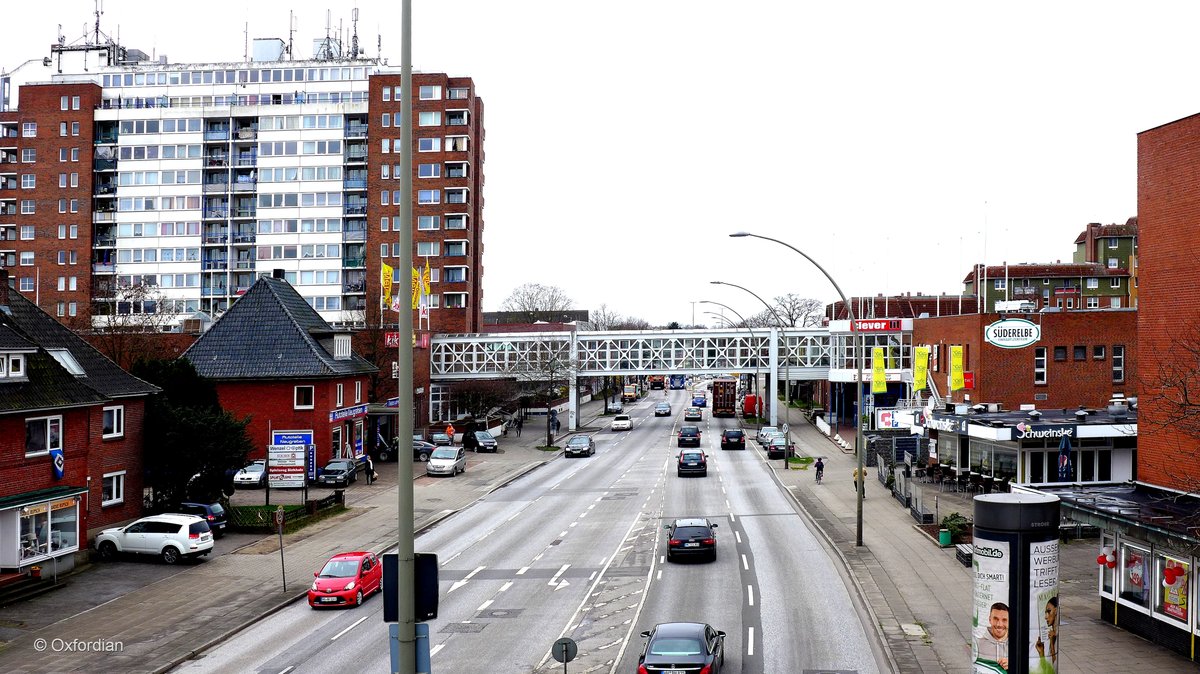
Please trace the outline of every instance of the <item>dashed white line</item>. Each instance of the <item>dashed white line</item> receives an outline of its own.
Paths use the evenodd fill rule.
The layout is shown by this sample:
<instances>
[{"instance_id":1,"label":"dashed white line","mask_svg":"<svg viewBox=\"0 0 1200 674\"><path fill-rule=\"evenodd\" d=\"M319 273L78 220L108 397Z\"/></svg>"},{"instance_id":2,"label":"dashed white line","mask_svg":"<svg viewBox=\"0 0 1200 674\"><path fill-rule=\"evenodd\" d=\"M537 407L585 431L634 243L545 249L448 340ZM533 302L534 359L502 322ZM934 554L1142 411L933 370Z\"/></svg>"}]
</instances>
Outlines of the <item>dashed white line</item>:
<instances>
[{"instance_id":1,"label":"dashed white line","mask_svg":"<svg viewBox=\"0 0 1200 674\"><path fill-rule=\"evenodd\" d=\"M477 608L477 612L481 612L487 609L491 605L492 605L494 600L489 599L482 604Z\"/></svg>"},{"instance_id":2,"label":"dashed white line","mask_svg":"<svg viewBox=\"0 0 1200 674\"><path fill-rule=\"evenodd\" d=\"M735 537L738 543L742 543L742 539L740 533L740 531L735 531Z\"/></svg>"},{"instance_id":3,"label":"dashed white line","mask_svg":"<svg viewBox=\"0 0 1200 674\"><path fill-rule=\"evenodd\" d=\"M281 670L282 671L278 674L286 674L296 667L293 665Z\"/></svg>"},{"instance_id":4,"label":"dashed white line","mask_svg":"<svg viewBox=\"0 0 1200 674\"><path fill-rule=\"evenodd\" d=\"M563 530L559 535L560 538L566 535L567 535L568 531L569 530Z\"/></svg>"},{"instance_id":5,"label":"dashed white line","mask_svg":"<svg viewBox=\"0 0 1200 674\"><path fill-rule=\"evenodd\" d=\"M747 646L747 656L754 656L754 627L748 627Z\"/></svg>"},{"instance_id":6,"label":"dashed white line","mask_svg":"<svg viewBox=\"0 0 1200 674\"><path fill-rule=\"evenodd\" d=\"M521 568L517 571L515 575L524 575L526 572L530 567L526 566Z\"/></svg>"},{"instance_id":7,"label":"dashed white line","mask_svg":"<svg viewBox=\"0 0 1200 674\"><path fill-rule=\"evenodd\" d=\"M330 640L332 641L336 640L351 630L355 627L363 622L368 616L364 616L334 636Z\"/></svg>"},{"instance_id":8,"label":"dashed white line","mask_svg":"<svg viewBox=\"0 0 1200 674\"><path fill-rule=\"evenodd\" d=\"M499 592L503 592L510 588L513 584L513 582L511 581L507 581L499 590Z\"/></svg>"},{"instance_id":9,"label":"dashed white line","mask_svg":"<svg viewBox=\"0 0 1200 674\"><path fill-rule=\"evenodd\" d=\"M657 576L656 579L659 580L661 579L662 575L662 571L660 568L657 572Z\"/></svg>"},{"instance_id":10,"label":"dashed white line","mask_svg":"<svg viewBox=\"0 0 1200 674\"><path fill-rule=\"evenodd\" d=\"M730 521L732 522L736 521L736 520L735 516L731 513L730 512L729 517Z\"/></svg>"},{"instance_id":11,"label":"dashed white line","mask_svg":"<svg viewBox=\"0 0 1200 674\"><path fill-rule=\"evenodd\" d=\"M744 570L748 570L748 564L747 559L745 554L742 554L741 557L744 569Z\"/></svg>"},{"instance_id":12,"label":"dashed white line","mask_svg":"<svg viewBox=\"0 0 1200 674\"><path fill-rule=\"evenodd\" d=\"M754 600L753 585L747 585L748 606L754 606Z\"/></svg>"},{"instance_id":13,"label":"dashed white line","mask_svg":"<svg viewBox=\"0 0 1200 674\"><path fill-rule=\"evenodd\" d=\"M446 645L443 643L437 645L432 648L430 653L430 657L432 657L438 653Z\"/></svg>"}]
</instances>

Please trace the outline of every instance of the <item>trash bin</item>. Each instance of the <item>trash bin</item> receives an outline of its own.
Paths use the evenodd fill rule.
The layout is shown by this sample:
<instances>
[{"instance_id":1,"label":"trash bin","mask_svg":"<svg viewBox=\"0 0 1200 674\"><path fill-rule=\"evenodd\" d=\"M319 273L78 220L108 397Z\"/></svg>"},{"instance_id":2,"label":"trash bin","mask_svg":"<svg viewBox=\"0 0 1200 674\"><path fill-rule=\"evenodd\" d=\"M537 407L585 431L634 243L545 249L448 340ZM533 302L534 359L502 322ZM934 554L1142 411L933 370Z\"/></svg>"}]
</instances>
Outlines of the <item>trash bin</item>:
<instances>
[{"instance_id":1,"label":"trash bin","mask_svg":"<svg viewBox=\"0 0 1200 674\"><path fill-rule=\"evenodd\" d=\"M947 547L951 545L951 533L949 529L940 529L938 537L939 539L939 544L943 547Z\"/></svg>"}]
</instances>

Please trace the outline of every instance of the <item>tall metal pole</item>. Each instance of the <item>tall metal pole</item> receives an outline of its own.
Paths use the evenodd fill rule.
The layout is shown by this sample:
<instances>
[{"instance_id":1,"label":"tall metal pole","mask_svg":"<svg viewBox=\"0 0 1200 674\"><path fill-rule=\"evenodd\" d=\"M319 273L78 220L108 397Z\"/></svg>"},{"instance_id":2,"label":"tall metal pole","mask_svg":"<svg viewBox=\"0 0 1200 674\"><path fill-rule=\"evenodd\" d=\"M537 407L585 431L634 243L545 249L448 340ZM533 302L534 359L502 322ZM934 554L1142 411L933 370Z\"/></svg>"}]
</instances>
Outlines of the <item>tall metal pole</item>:
<instances>
[{"instance_id":1,"label":"tall metal pole","mask_svg":"<svg viewBox=\"0 0 1200 674\"><path fill-rule=\"evenodd\" d=\"M752 342L758 342L753 330L742 316L735 310L727 305L716 302L704 300L698 302L718 305L732 312L742 321L742 325L746 328L750 335ZM759 363L761 359L757 348L753 348L753 352L755 357L755 369L754 392L761 400L761 393L759 388L760 368ZM756 410L756 424L760 429L762 426L762 422L760 410Z\"/></svg>"},{"instance_id":2,"label":"tall metal pole","mask_svg":"<svg viewBox=\"0 0 1200 674\"><path fill-rule=\"evenodd\" d=\"M787 326L772 306L771 306L757 294L745 287L735 284L719 281L710 281L710 284L723 285L738 288L750 294L760 301L774 317L781 330L785 330ZM788 417L790 417L790 393L789 386L790 382L789 357L786 332L783 336L785 358L784 356L785 400L785 405L789 412ZM778 371L771 374L775 377L776 385L778 384Z\"/></svg>"},{"instance_id":3,"label":"tall metal pole","mask_svg":"<svg viewBox=\"0 0 1200 674\"><path fill-rule=\"evenodd\" d=\"M398 658L396 662L398 674L416 673L415 595L414 512L414 495L411 457L414 401L412 337L413 333L413 315L409 303L403 302L398 313L398 438L406 438L398 448L398 501L397 524L398 546ZM402 0L401 19L401 153L400 184L401 192L399 246L402 257L412 265L412 103L411 0ZM401 279L407 278L410 274L402 274ZM406 444L408 451L402 449Z\"/></svg>"},{"instance_id":4,"label":"tall metal pole","mask_svg":"<svg viewBox=\"0 0 1200 674\"><path fill-rule=\"evenodd\" d=\"M853 308L837 283L823 267L807 254L787 243L777 239L747 232L736 232L728 235L733 238L752 237L772 241L793 250L811 263L831 282L846 308L851 326L853 359L855 368L854 381L856 388L857 408L854 415L855 433L855 445L858 469L856 546L863 546L863 500L865 491L864 450L862 443L862 371L860 334Z\"/></svg>"}]
</instances>

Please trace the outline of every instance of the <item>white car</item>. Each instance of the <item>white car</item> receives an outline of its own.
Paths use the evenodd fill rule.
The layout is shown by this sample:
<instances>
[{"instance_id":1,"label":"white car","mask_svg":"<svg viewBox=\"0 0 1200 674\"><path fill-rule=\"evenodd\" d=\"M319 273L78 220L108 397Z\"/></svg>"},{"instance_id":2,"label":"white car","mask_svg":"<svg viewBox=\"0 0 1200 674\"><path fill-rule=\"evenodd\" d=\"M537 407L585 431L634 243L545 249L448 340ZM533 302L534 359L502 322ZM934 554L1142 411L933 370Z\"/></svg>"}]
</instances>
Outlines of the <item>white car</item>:
<instances>
[{"instance_id":1,"label":"white car","mask_svg":"<svg viewBox=\"0 0 1200 674\"><path fill-rule=\"evenodd\" d=\"M437 447L430 456L426 466L426 475L454 475L465 472L466 462L466 456L465 449L461 447Z\"/></svg>"},{"instance_id":2,"label":"white car","mask_svg":"<svg viewBox=\"0 0 1200 674\"><path fill-rule=\"evenodd\" d=\"M632 426L631 418L629 415L619 414L614 417L611 426L611 430L615 431L624 430L631 430Z\"/></svg>"},{"instance_id":3,"label":"white car","mask_svg":"<svg viewBox=\"0 0 1200 674\"><path fill-rule=\"evenodd\" d=\"M266 464L265 460L256 460L238 471L234 476L233 481L235 487L244 486L264 487L266 483Z\"/></svg>"},{"instance_id":4,"label":"white car","mask_svg":"<svg viewBox=\"0 0 1200 674\"><path fill-rule=\"evenodd\" d=\"M102 559L111 560L121 553L147 554L160 556L165 563L174 564L183 558L194 558L211 553L214 544L212 533L206 519L195 515L165 514L142 518L126 526L104 530L96 536L96 547Z\"/></svg>"},{"instance_id":5,"label":"white car","mask_svg":"<svg viewBox=\"0 0 1200 674\"><path fill-rule=\"evenodd\" d=\"M773 426L765 426L758 430L756 437L756 441L761 445L764 445L768 439L779 432L779 429Z\"/></svg>"}]
</instances>

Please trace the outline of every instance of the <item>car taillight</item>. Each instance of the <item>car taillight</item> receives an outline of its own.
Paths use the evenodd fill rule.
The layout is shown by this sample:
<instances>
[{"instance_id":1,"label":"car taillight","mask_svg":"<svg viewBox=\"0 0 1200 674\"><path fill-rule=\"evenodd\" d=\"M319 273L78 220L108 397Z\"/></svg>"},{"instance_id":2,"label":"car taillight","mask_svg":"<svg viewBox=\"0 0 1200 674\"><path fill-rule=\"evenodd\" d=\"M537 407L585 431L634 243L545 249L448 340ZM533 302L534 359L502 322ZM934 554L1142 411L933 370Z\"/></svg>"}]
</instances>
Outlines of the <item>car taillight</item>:
<instances>
[{"instance_id":1,"label":"car taillight","mask_svg":"<svg viewBox=\"0 0 1200 674\"><path fill-rule=\"evenodd\" d=\"M215 516L211 514L208 514L206 517L207 520L211 521L215 521Z\"/></svg>"},{"instance_id":2,"label":"car taillight","mask_svg":"<svg viewBox=\"0 0 1200 674\"><path fill-rule=\"evenodd\" d=\"M200 537L200 533L196 532L189 532L189 539L199 539Z\"/></svg>"},{"instance_id":3,"label":"car taillight","mask_svg":"<svg viewBox=\"0 0 1200 674\"><path fill-rule=\"evenodd\" d=\"M678 546L683 542L679 539L670 539L669 541L669 545L672 546Z\"/></svg>"},{"instance_id":4,"label":"car taillight","mask_svg":"<svg viewBox=\"0 0 1200 674\"><path fill-rule=\"evenodd\" d=\"M646 669L645 665L639 665L638 672L638 674L649 674L648 670Z\"/></svg>"},{"instance_id":5,"label":"car taillight","mask_svg":"<svg viewBox=\"0 0 1200 674\"><path fill-rule=\"evenodd\" d=\"M711 665L704 665L700 671L699 674L712 674L712 672Z\"/></svg>"},{"instance_id":6,"label":"car taillight","mask_svg":"<svg viewBox=\"0 0 1200 674\"><path fill-rule=\"evenodd\" d=\"M715 545L715 539L713 538L706 538L701 540L701 542L706 545Z\"/></svg>"}]
</instances>

